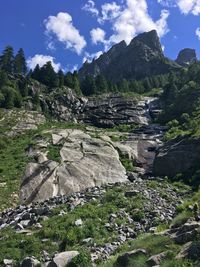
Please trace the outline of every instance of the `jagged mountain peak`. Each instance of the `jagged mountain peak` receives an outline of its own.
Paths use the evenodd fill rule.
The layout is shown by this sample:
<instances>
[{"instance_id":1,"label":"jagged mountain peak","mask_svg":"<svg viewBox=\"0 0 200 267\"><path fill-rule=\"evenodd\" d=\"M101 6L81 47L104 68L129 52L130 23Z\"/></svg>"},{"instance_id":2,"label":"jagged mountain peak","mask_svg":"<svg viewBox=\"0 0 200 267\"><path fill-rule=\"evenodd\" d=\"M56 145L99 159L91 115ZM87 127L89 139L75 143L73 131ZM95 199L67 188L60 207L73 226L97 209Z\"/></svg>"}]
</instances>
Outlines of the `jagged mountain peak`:
<instances>
[{"instance_id":1,"label":"jagged mountain peak","mask_svg":"<svg viewBox=\"0 0 200 267\"><path fill-rule=\"evenodd\" d=\"M162 48L161 46L159 37L156 30L153 30L148 32L142 33L137 36L131 41L130 45L136 42L137 41L141 42L148 46L148 47L154 51L159 52L157 53L163 54Z\"/></svg>"},{"instance_id":2,"label":"jagged mountain peak","mask_svg":"<svg viewBox=\"0 0 200 267\"><path fill-rule=\"evenodd\" d=\"M115 45L107 52L100 56L100 57L89 64L84 64L82 68L79 71L79 77L82 81L87 75L94 77L100 74L104 75L106 79L110 81L115 83L123 79L131 80L136 79L140 79L144 78L148 76L155 75L164 74L172 70L180 67L179 65L165 58L162 49L158 35L156 31L152 29L152 31L143 33L134 38L129 45L126 45L125 40Z\"/></svg>"},{"instance_id":3,"label":"jagged mountain peak","mask_svg":"<svg viewBox=\"0 0 200 267\"><path fill-rule=\"evenodd\" d=\"M182 66L187 66L192 63L197 61L198 60L197 57L195 49L187 48L185 48L180 51L176 60L177 63Z\"/></svg>"}]
</instances>

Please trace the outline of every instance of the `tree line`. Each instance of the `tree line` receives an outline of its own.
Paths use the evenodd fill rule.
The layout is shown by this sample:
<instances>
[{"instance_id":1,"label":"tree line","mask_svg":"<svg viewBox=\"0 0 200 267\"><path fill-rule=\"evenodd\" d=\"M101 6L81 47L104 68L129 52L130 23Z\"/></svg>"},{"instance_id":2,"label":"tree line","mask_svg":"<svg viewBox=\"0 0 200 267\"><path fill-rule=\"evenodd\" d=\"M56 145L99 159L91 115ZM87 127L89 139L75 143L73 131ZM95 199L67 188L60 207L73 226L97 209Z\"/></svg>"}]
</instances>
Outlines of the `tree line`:
<instances>
[{"instance_id":1,"label":"tree line","mask_svg":"<svg viewBox=\"0 0 200 267\"><path fill-rule=\"evenodd\" d=\"M142 80L129 80L123 79L117 83L113 83L107 80L102 74L95 77L87 76L82 80L80 80L77 71L64 73L61 69L56 73L50 61L41 67L38 65L32 70L28 70L26 62L25 53L21 47L15 56L14 50L11 46L7 46L0 57L0 107L6 108L21 107L24 100L30 95L37 106L39 103L39 93L32 95L34 93L29 91L28 85L31 79L36 80L46 86L46 93L50 93L56 88L61 88L64 86L68 87L74 90L77 95L81 95L90 96L96 94L96 95L105 93L116 92L133 92L141 94L149 91L153 88L163 87L167 83L168 75L160 75L146 78ZM20 75L21 78L17 79L15 75Z\"/></svg>"}]
</instances>

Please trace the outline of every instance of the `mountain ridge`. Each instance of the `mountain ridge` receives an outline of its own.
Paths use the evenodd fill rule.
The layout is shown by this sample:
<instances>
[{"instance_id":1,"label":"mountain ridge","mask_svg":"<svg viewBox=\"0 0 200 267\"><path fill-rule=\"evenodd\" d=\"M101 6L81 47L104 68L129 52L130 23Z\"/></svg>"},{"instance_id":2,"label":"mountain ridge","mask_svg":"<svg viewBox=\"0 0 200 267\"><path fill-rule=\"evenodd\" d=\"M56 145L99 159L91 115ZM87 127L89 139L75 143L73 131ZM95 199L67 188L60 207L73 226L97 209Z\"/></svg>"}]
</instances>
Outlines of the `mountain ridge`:
<instances>
[{"instance_id":1,"label":"mountain ridge","mask_svg":"<svg viewBox=\"0 0 200 267\"><path fill-rule=\"evenodd\" d=\"M180 61L180 65L177 60L172 60L168 58L164 55L160 41L156 29L151 31L142 33L137 36L133 38L129 45L126 45L125 41L121 41L121 42L113 46L108 52L104 52L99 58L95 59L90 63L86 62L83 65L79 70L78 75L81 81L87 76L90 76L94 78L99 75L103 75L108 81L116 83L123 79L131 80L138 79L142 79L154 75L158 75L165 74L174 70L175 71L179 69L183 66ZM193 58L196 53L193 52ZM188 60L192 63L194 60ZM189 49L193 51L195 50Z\"/></svg>"}]
</instances>

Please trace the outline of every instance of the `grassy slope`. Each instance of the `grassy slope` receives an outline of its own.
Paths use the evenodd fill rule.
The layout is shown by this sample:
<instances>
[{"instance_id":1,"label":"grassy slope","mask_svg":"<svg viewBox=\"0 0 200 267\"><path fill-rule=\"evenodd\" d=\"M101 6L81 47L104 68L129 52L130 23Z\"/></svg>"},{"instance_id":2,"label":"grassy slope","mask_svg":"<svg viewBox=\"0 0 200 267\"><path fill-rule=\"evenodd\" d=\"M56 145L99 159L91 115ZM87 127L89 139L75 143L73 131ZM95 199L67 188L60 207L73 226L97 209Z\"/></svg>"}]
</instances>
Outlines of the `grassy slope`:
<instances>
[{"instance_id":1,"label":"grassy slope","mask_svg":"<svg viewBox=\"0 0 200 267\"><path fill-rule=\"evenodd\" d=\"M43 228L39 230L33 227L31 228L32 234L30 237L25 234L16 234L12 229L6 229L0 232L0 265L4 258L11 258L18 262L28 255L33 255L40 259L42 250L46 250L51 254L56 251L74 250L85 251L85 254L81 255L84 259L79 260L79 264L71 266L86 267L90 267L90 260L84 266L83 262L88 254L86 245L83 245L82 240L89 237L93 239L93 242L100 246L106 243L109 243L115 240L118 234L115 230L107 230L105 227L111 213L115 213L122 209L129 211L137 208L141 209L146 200L137 196L132 198L124 198L124 193L128 188L125 186L118 186L107 190L103 197L82 206L77 206L72 212L67 205L61 205L53 210L52 216L48 220L41 222ZM115 261L118 254L139 248L143 248L147 250L147 256L139 257L129 262L131 266L138 267L147 266L145 262L149 256L165 251L171 251L161 265L167 267L184 266L197 266L187 261L183 262L179 262L175 260L175 255L177 255L181 247L175 244L167 237L162 236L158 234L140 234L137 239L127 242L119 248L116 255L112 257L110 261L106 263L99 262L98 267L111 267ZM126 218L117 218L116 223L119 225L124 225L131 226ZM154 181L154 183L150 182L149 186L153 187L156 190L160 190L160 183ZM74 221L81 218L83 222L83 227L75 227ZM163 230L166 226L159 225L158 230ZM60 216L61 211L66 213L66 215ZM161 187L163 188L168 185L166 183Z\"/></svg>"}]
</instances>

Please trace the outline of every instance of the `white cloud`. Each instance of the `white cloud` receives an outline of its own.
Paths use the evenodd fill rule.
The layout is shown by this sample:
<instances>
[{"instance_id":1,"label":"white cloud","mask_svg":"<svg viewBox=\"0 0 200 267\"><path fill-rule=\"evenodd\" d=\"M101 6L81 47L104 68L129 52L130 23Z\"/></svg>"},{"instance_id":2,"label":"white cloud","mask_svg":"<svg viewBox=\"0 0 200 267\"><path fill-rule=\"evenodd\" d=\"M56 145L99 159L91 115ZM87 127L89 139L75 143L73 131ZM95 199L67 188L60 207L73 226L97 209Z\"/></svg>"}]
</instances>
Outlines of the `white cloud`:
<instances>
[{"instance_id":1,"label":"white cloud","mask_svg":"<svg viewBox=\"0 0 200 267\"><path fill-rule=\"evenodd\" d=\"M46 64L46 63L50 61L51 62L53 67L56 72L58 72L61 68L61 64L59 63L55 63L55 58L51 56L45 55L36 54L35 56L31 58L31 57L27 59L27 64L29 68L33 70L36 66L37 64L41 67Z\"/></svg>"},{"instance_id":2,"label":"white cloud","mask_svg":"<svg viewBox=\"0 0 200 267\"><path fill-rule=\"evenodd\" d=\"M97 29L92 29L90 32L91 38L93 43L96 44L100 42L100 43L104 43L105 39L105 31L100 28L95 28Z\"/></svg>"},{"instance_id":3,"label":"white cloud","mask_svg":"<svg viewBox=\"0 0 200 267\"><path fill-rule=\"evenodd\" d=\"M90 13L94 16L98 16L99 15L99 11L98 10L95 6L95 2L91 0L90 0L83 6L82 10L84 10Z\"/></svg>"},{"instance_id":4,"label":"white cloud","mask_svg":"<svg viewBox=\"0 0 200 267\"><path fill-rule=\"evenodd\" d=\"M177 0L177 4L180 10L183 14L187 14L192 13L194 15L199 15L200 13L200 0Z\"/></svg>"},{"instance_id":5,"label":"white cloud","mask_svg":"<svg viewBox=\"0 0 200 267\"><path fill-rule=\"evenodd\" d=\"M121 8L120 6L115 3L117 2L114 2L110 3L106 3L102 5L101 9L102 17L101 16L98 20L100 23L107 20L112 20L116 18L120 15Z\"/></svg>"},{"instance_id":6,"label":"white cloud","mask_svg":"<svg viewBox=\"0 0 200 267\"><path fill-rule=\"evenodd\" d=\"M146 0L126 0L126 6L114 22L113 25L114 34L110 38L110 43L117 43L123 40L125 40L128 45L134 36L140 33L156 29L160 37L164 36L168 31L167 19L169 15L169 11L165 10L162 10L161 15L159 20L155 21L152 19L148 12L148 8Z\"/></svg>"},{"instance_id":7,"label":"white cloud","mask_svg":"<svg viewBox=\"0 0 200 267\"><path fill-rule=\"evenodd\" d=\"M44 21L46 29L46 34L50 36L52 35L50 34L54 34L60 42L64 43L67 49L71 49L75 51L77 54L81 54L82 50L86 46L86 42L83 36L81 36L78 30L73 26L72 17L67 13L66 13L61 12L56 15L58 16L50 16Z\"/></svg>"},{"instance_id":8,"label":"white cloud","mask_svg":"<svg viewBox=\"0 0 200 267\"><path fill-rule=\"evenodd\" d=\"M185 15L189 14L198 15L200 14L200 0L158 0L156 1L164 6L169 7L178 7L180 9L181 13L185 14Z\"/></svg>"},{"instance_id":9,"label":"white cloud","mask_svg":"<svg viewBox=\"0 0 200 267\"><path fill-rule=\"evenodd\" d=\"M197 28L195 34L196 32L196 35L200 41L200 28Z\"/></svg>"},{"instance_id":10,"label":"white cloud","mask_svg":"<svg viewBox=\"0 0 200 267\"><path fill-rule=\"evenodd\" d=\"M98 52L91 54L90 54L87 52L85 52L85 55L83 59L83 63L87 61L88 62L92 62L93 59L96 59L100 57L103 53L103 51L98 51Z\"/></svg>"},{"instance_id":11,"label":"white cloud","mask_svg":"<svg viewBox=\"0 0 200 267\"><path fill-rule=\"evenodd\" d=\"M176 1L177 0L157 0L157 2L163 6L168 7L176 7L177 6Z\"/></svg>"}]
</instances>

